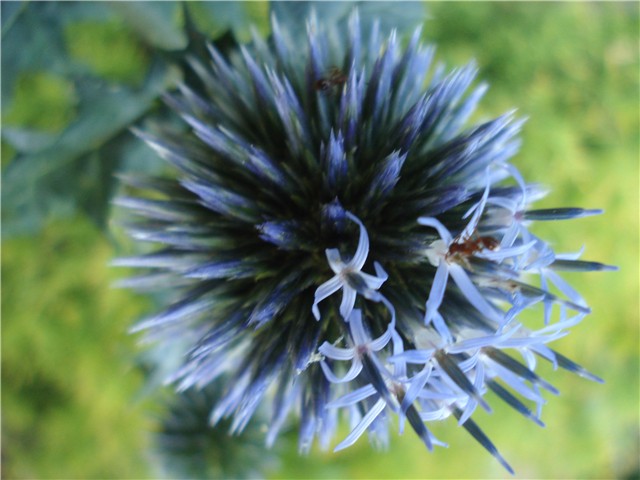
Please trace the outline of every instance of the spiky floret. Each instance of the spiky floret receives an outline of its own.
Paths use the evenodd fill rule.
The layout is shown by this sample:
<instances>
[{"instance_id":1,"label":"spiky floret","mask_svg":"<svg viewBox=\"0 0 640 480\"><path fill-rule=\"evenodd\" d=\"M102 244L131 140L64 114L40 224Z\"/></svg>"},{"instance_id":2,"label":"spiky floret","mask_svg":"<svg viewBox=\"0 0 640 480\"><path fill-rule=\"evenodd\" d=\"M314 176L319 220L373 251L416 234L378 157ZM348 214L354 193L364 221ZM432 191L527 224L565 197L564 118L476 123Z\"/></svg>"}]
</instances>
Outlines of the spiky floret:
<instances>
[{"instance_id":1,"label":"spiky floret","mask_svg":"<svg viewBox=\"0 0 640 480\"><path fill-rule=\"evenodd\" d=\"M535 373L537 356L593 380L600 380L547 346L590 311L582 298L555 272L559 270L603 270L611 267L558 254L526 228L531 221L565 219L600 213L581 209L530 210L528 205L542 194L538 187L526 184L509 160L520 146L516 136L522 124L512 113L471 127L464 127L486 87L471 87L477 70L471 65L449 72L431 67L433 48L422 46L418 29L403 48L393 31L386 39L375 25L364 33L354 12L345 30L326 29L312 18L308 23L308 45L295 45L274 19L269 43L258 39L225 57L212 46L208 63L190 59L200 84L182 87L166 101L190 126L187 133L167 129L155 134L135 132L178 170L175 178L125 178L129 186L151 192L145 197L122 197L117 201L136 218L126 226L133 238L162 245L155 253L116 260L116 264L149 269L125 284L142 289L170 289L179 297L162 312L136 325L155 340L190 344L183 366L173 377L181 389L203 387L222 375L233 379L211 412L211 421L233 416L231 431L241 431L259 406L271 404L271 421L266 443L272 444L291 411L300 416L300 450L307 451L317 435L325 448L331 442L340 408L349 410L354 431L338 448L353 444L365 430L384 442L389 415L408 421L429 448L438 443L424 423L452 416L510 470L493 445L470 418L477 405L491 411L483 396L489 389L522 414L540 424L541 390L558 391ZM519 313L540 303L545 325L524 327Z\"/></svg>"}]
</instances>

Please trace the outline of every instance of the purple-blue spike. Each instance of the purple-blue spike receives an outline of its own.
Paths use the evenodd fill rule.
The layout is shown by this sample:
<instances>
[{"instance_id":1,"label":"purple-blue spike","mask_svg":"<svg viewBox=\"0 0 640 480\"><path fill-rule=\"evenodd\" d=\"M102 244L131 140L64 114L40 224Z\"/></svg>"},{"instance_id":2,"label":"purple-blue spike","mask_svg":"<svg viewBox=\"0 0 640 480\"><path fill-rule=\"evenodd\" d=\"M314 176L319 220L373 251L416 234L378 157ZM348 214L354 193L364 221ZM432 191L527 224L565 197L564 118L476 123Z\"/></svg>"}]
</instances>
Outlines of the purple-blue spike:
<instances>
[{"instance_id":1,"label":"purple-blue spike","mask_svg":"<svg viewBox=\"0 0 640 480\"><path fill-rule=\"evenodd\" d=\"M497 395L506 403L524 416L530 419L543 428L545 424L525 405L516 397L510 392L494 380L490 379L486 381L487 387L493 391Z\"/></svg>"},{"instance_id":2,"label":"purple-blue spike","mask_svg":"<svg viewBox=\"0 0 640 480\"><path fill-rule=\"evenodd\" d=\"M582 272L597 271L617 271L618 267L616 266L603 264L598 262L578 260L571 260L557 259L548 267L556 271Z\"/></svg>"},{"instance_id":3,"label":"purple-blue spike","mask_svg":"<svg viewBox=\"0 0 640 480\"><path fill-rule=\"evenodd\" d=\"M564 220L603 214L603 210L597 209L567 208L552 208L550 209L546 209L528 210L522 213L525 220L543 221Z\"/></svg>"},{"instance_id":4,"label":"purple-blue spike","mask_svg":"<svg viewBox=\"0 0 640 480\"><path fill-rule=\"evenodd\" d=\"M522 364L500 350L492 347L486 347L482 350L487 356L523 379L528 381L545 389L555 395L559 394L558 390L535 373Z\"/></svg>"},{"instance_id":5,"label":"purple-blue spike","mask_svg":"<svg viewBox=\"0 0 640 480\"><path fill-rule=\"evenodd\" d=\"M513 476L515 473L511 466L505 460L494 445L473 420L469 419L461 425L492 455L493 455L508 472ZM459 421L462 415L462 411L455 407L452 412Z\"/></svg>"}]
</instances>

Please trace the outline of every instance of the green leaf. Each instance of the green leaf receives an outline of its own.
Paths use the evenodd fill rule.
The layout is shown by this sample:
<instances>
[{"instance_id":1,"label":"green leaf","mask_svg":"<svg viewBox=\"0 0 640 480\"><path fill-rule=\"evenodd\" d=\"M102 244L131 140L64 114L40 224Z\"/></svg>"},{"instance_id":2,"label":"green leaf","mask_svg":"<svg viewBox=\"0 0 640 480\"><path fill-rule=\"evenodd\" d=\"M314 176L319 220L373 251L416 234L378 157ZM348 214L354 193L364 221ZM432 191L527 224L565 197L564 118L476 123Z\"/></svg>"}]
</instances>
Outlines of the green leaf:
<instances>
[{"instance_id":1,"label":"green leaf","mask_svg":"<svg viewBox=\"0 0 640 480\"><path fill-rule=\"evenodd\" d=\"M52 134L61 132L75 117L75 111L78 100L73 82L68 78L45 71L22 72L18 77L10 105L2 113L3 126L33 129Z\"/></svg>"},{"instance_id":2,"label":"green leaf","mask_svg":"<svg viewBox=\"0 0 640 480\"><path fill-rule=\"evenodd\" d=\"M155 2L144 1L140 2L118 2L110 2L110 7L150 46L168 51L185 49L187 42L187 38L179 21L179 4L173 1Z\"/></svg>"},{"instance_id":3,"label":"green leaf","mask_svg":"<svg viewBox=\"0 0 640 480\"><path fill-rule=\"evenodd\" d=\"M302 2L298 1L286 2L274 1L269 3L271 11L276 17L278 22L283 30L287 30L288 34L297 42L306 41L306 21L314 10L318 19L322 19L322 22L328 25L334 24L347 17L349 13L359 3L354 1L334 2L326 2L318 1Z\"/></svg>"},{"instance_id":4,"label":"green leaf","mask_svg":"<svg viewBox=\"0 0 640 480\"><path fill-rule=\"evenodd\" d=\"M65 25L63 31L69 59L77 64L86 66L88 72L92 74L113 82L124 83L132 85L138 85L142 82L149 67L149 58L143 43L138 40L121 19L116 18L102 19L96 20L85 20L72 22Z\"/></svg>"},{"instance_id":5,"label":"green leaf","mask_svg":"<svg viewBox=\"0 0 640 480\"><path fill-rule=\"evenodd\" d=\"M6 127L6 126L2 128L2 139L6 142L15 150L24 153L35 153L53 145L57 139L56 135L40 131L29 129Z\"/></svg>"},{"instance_id":6,"label":"green leaf","mask_svg":"<svg viewBox=\"0 0 640 480\"><path fill-rule=\"evenodd\" d=\"M63 41L58 29L58 8L55 2L30 2L20 10L13 12L14 18L2 27L2 105L3 111L11 105L11 100L17 79L23 72L36 71L46 71L50 74L66 75L70 72Z\"/></svg>"},{"instance_id":7,"label":"green leaf","mask_svg":"<svg viewBox=\"0 0 640 480\"><path fill-rule=\"evenodd\" d=\"M251 26L255 27L259 33L266 34L269 30L269 4L265 2L189 2L187 5L190 13L198 29L212 39L217 39L227 31L231 31L235 39L241 43L249 41L251 37Z\"/></svg>"},{"instance_id":8,"label":"green leaf","mask_svg":"<svg viewBox=\"0 0 640 480\"><path fill-rule=\"evenodd\" d=\"M395 28L401 34L412 33L415 28L428 20L428 8L426 2L357 2L361 23L363 25L369 25L375 20L380 21L380 28L382 32L388 32Z\"/></svg>"},{"instance_id":9,"label":"green leaf","mask_svg":"<svg viewBox=\"0 0 640 480\"><path fill-rule=\"evenodd\" d=\"M427 8L424 2L380 2L360 1L326 2L322 1L300 2L284 2L276 1L270 2L271 10L276 16L281 25L289 31L293 38L299 41L306 39L306 20L313 10L316 13L318 20L327 25L346 22L352 11L357 7L360 17L360 23L366 32L376 20L379 22L381 31L385 34L396 28L400 33L410 32L427 19Z\"/></svg>"},{"instance_id":10,"label":"green leaf","mask_svg":"<svg viewBox=\"0 0 640 480\"><path fill-rule=\"evenodd\" d=\"M20 14L22 9L27 5L23 2L2 2L0 4L0 8L1 16L0 14L1 26L3 34L5 30L11 27Z\"/></svg>"},{"instance_id":11,"label":"green leaf","mask_svg":"<svg viewBox=\"0 0 640 480\"><path fill-rule=\"evenodd\" d=\"M78 88L82 95L83 101L75 121L63 132L51 146L31 154L20 154L5 169L2 195L3 215L3 235L9 236L30 233L40 228L46 219L57 216L65 216L75 212L78 204L91 213L101 223L107 210L108 193L112 190L112 174L120 159L118 138L131 124L150 110L158 96L179 79L176 69L157 60L148 75L145 85L139 91L125 88L107 89L102 85L86 81L79 83Z\"/></svg>"}]
</instances>

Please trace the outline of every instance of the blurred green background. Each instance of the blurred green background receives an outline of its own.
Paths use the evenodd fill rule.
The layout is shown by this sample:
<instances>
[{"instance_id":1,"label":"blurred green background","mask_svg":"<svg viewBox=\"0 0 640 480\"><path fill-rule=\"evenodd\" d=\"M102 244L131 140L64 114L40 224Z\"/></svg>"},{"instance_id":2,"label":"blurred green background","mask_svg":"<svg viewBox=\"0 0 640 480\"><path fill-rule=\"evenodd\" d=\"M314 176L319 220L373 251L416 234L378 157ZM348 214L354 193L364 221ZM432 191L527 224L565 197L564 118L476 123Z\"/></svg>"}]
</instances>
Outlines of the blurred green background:
<instances>
[{"instance_id":1,"label":"blurred green background","mask_svg":"<svg viewBox=\"0 0 640 480\"><path fill-rule=\"evenodd\" d=\"M554 346L607 381L604 385L593 384L565 372L544 371L562 395L551 399L543 412L544 430L497 404L492 416L479 412L476 418L517 472L517 478L639 478L639 466L639 198L639 3L429 3L423 39L437 45L437 58L454 67L476 58L482 77L491 87L476 117L492 117L514 107L529 119L523 131L523 145L514 162L528 180L546 183L552 191L539 207L572 206L606 209L604 216L538 226L537 233L552 241L557 251L574 251L586 244L585 258L621 266L619 272L570 275L571 282L588 300L594 312ZM45 228L9 229L2 242L2 478L152 478L158 475L149 458L149 431L154 430L155 399L146 391L135 338L125 334L129 325L152 306L149 300L109 286L124 273L106 266L121 247L114 236L105 232L92 209L75 209L61 203L59 208L45 210ZM297 457L294 431L282 440L280 462L263 473L270 478L503 478L508 474L452 420L433 426L434 434L451 446L429 454L411 432L393 440L388 452L374 452L365 440L338 454L315 451L307 458ZM55 62L42 69L32 69L27 59L18 70L8 71L5 58L20 58L20 52L8 50L10 32L26 19L3 2L3 46L2 165L5 172L20 160L20 145L51 141L69 130L73 120L83 113L82 95ZM136 25L116 15L70 18L57 41L78 67L112 85L134 89L149 83L144 74L154 61L147 39ZM268 4L258 3L242 7L263 33L268 31ZM246 41L245 28L231 21L221 25L199 25L212 35L230 27ZM89 157L84 175L103 165ZM3 190L12 189L9 183L19 176L3 175ZM7 203L3 200L3 228L6 232ZM96 193L89 181L82 196ZM46 30L38 30L46 44Z\"/></svg>"}]
</instances>

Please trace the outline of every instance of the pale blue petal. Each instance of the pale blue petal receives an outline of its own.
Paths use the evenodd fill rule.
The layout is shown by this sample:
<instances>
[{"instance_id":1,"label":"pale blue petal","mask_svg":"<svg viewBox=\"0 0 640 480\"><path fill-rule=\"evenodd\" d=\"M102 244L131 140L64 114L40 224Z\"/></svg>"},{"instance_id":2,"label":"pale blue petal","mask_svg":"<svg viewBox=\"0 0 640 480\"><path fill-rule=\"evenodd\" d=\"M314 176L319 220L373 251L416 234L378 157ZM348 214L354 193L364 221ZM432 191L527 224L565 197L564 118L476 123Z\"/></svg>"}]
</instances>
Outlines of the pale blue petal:
<instances>
[{"instance_id":1,"label":"pale blue petal","mask_svg":"<svg viewBox=\"0 0 640 480\"><path fill-rule=\"evenodd\" d=\"M335 274L340 274L345 267L345 264L343 263L338 249L326 249L325 253L330 267Z\"/></svg>"},{"instance_id":2,"label":"pale blue petal","mask_svg":"<svg viewBox=\"0 0 640 480\"><path fill-rule=\"evenodd\" d=\"M424 411L420 412L420 416L422 420L427 421L433 421L442 420L448 418L451 414L449 408L446 406L439 409L431 411ZM436 443L432 437L432 441L433 445L438 444L442 446L447 446L447 444L440 442Z\"/></svg>"},{"instance_id":3,"label":"pale blue petal","mask_svg":"<svg viewBox=\"0 0 640 480\"><path fill-rule=\"evenodd\" d=\"M469 397L459 420L458 421L458 425L461 426L470 418L472 414L476 409L478 402L473 397Z\"/></svg>"},{"instance_id":4,"label":"pale blue petal","mask_svg":"<svg viewBox=\"0 0 640 480\"><path fill-rule=\"evenodd\" d=\"M574 289L561 277L550 269L545 269L545 276L566 296L572 301L582 306L586 306L586 303L582 296Z\"/></svg>"},{"instance_id":5,"label":"pale blue petal","mask_svg":"<svg viewBox=\"0 0 640 480\"><path fill-rule=\"evenodd\" d=\"M422 225L434 228L438 231L440 238L448 245L452 244L453 237L449 231L440 221L435 218L431 217L421 217L416 221Z\"/></svg>"},{"instance_id":6,"label":"pale blue petal","mask_svg":"<svg viewBox=\"0 0 640 480\"><path fill-rule=\"evenodd\" d=\"M474 398L470 397L467 403L459 420L458 424L463 425L471 416L475 410L478 404ZM475 373L476 377L474 381L474 386L479 392L484 384L484 368L482 363L478 361Z\"/></svg>"},{"instance_id":7,"label":"pale blue petal","mask_svg":"<svg viewBox=\"0 0 640 480\"><path fill-rule=\"evenodd\" d=\"M384 409L386 405L384 399L379 399L367 413L353 430L339 445L335 447L334 452L342 450L354 444L370 425Z\"/></svg>"},{"instance_id":8,"label":"pale blue petal","mask_svg":"<svg viewBox=\"0 0 640 480\"><path fill-rule=\"evenodd\" d=\"M517 211L517 203L512 199L505 197L499 197L495 196L487 199L487 204L496 205L512 213L512 214Z\"/></svg>"},{"instance_id":9,"label":"pale blue petal","mask_svg":"<svg viewBox=\"0 0 640 480\"><path fill-rule=\"evenodd\" d=\"M556 356L552 349L551 349L545 345L540 344L538 345L532 345L527 347L542 357L546 359L552 363L554 370L558 369L558 361Z\"/></svg>"},{"instance_id":10,"label":"pale blue petal","mask_svg":"<svg viewBox=\"0 0 640 480\"><path fill-rule=\"evenodd\" d=\"M405 412L412 403L416 400L420 391L422 390L429 379L433 368L429 362L417 375L411 378L409 387L406 392L401 405L401 410Z\"/></svg>"},{"instance_id":11,"label":"pale blue petal","mask_svg":"<svg viewBox=\"0 0 640 480\"><path fill-rule=\"evenodd\" d=\"M353 310L354 309L357 293L354 289L344 284L343 291L343 295L340 307L340 313L342 317L346 321L348 321Z\"/></svg>"},{"instance_id":12,"label":"pale blue petal","mask_svg":"<svg viewBox=\"0 0 640 480\"><path fill-rule=\"evenodd\" d=\"M376 352L381 350L388 344L391 339L392 334L393 330L392 328L388 328L383 335L374 340L370 342L369 347L370 351Z\"/></svg>"},{"instance_id":13,"label":"pale blue petal","mask_svg":"<svg viewBox=\"0 0 640 480\"><path fill-rule=\"evenodd\" d=\"M581 322L584 319L585 315L584 313L578 313L572 317L568 318L556 323L536 331L534 333L536 336L550 332L554 332L558 330L569 328L574 326Z\"/></svg>"},{"instance_id":14,"label":"pale blue petal","mask_svg":"<svg viewBox=\"0 0 640 480\"><path fill-rule=\"evenodd\" d=\"M343 348L337 347L325 341L317 350L326 357L336 360L345 361L353 359L355 355L355 349L351 348Z\"/></svg>"},{"instance_id":15,"label":"pale blue petal","mask_svg":"<svg viewBox=\"0 0 640 480\"><path fill-rule=\"evenodd\" d=\"M553 301L548 299L548 297L545 297L544 306L544 324L547 325L550 323L552 313L553 305ZM544 274L540 274L540 287L544 292L548 292L548 286L546 278Z\"/></svg>"},{"instance_id":16,"label":"pale blue petal","mask_svg":"<svg viewBox=\"0 0 640 480\"><path fill-rule=\"evenodd\" d=\"M450 353L460 353L481 348L487 346L496 346L498 345L503 346L507 340L519 330L520 326L519 325L499 335L492 334L487 336L478 337L465 340L459 342L446 349Z\"/></svg>"},{"instance_id":17,"label":"pale blue petal","mask_svg":"<svg viewBox=\"0 0 640 480\"><path fill-rule=\"evenodd\" d=\"M504 234L500 243L500 249L511 247L515 241L518 235L520 227L516 221L512 221L514 222L509 226Z\"/></svg>"},{"instance_id":18,"label":"pale blue petal","mask_svg":"<svg viewBox=\"0 0 640 480\"><path fill-rule=\"evenodd\" d=\"M393 356L401 354L404 350L404 345L402 340L398 333L394 329L392 332ZM402 379L406 378L406 363L402 361L394 362L394 368L393 370L395 379L396 378Z\"/></svg>"},{"instance_id":19,"label":"pale blue petal","mask_svg":"<svg viewBox=\"0 0 640 480\"><path fill-rule=\"evenodd\" d=\"M388 279L388 275L386 271L384 269L379 262L374 262L374 267L378 278L386 280Z\"/></svg>"},{"instance_id":20,"label":"pale blue petal","mask_svg":"<svg viewBox=\"0 0 640 480\"><path fill-rule=\"evenodd\" d=\"M470 214L471 211L473 211L473 215L469 222L463 231L461 232L460 237L464 239L470 238L476 230L481 216L484 212L485 207L489 193L490 187L490 180L489 175L487 175L486 186L482 196L479 202L467 212L463 218Z\"/></svg>"},{"instance_id":21,"label":"pale blue petal","mask_svg":"<svg viewBox=\"0 0 640 480\"><path fill-rule=\"evenodd\" d=\"M348 265L358 272L362 269L366 261L369 251L369 241L366 229L363 223L354 215L349 212L345 212L347 217L359 225L360 231L359 242L355 253Z\"/></svg>"},{"instance_id":22,"label":"pale blue petal","mask_svg":"<svg viewBox=\"0 0 640 480\"><path fill-rule=\"evenodd\" d=\"M479 358L479 352L476 352L468 358L462 361L458 364L458 368L464 372L466 373L470 371L474 368L475 368L478 362Z\"/></svg>"},{"instance_id":23,"label":"pale blue petal","mask_svg":"<svg viewBox=\"0 0 640 480\"><path fill-rule=\"evenodd\" d=\"M324 283L317 288L314 295L314 302L312 307L312 311L314 316L316 320L320 320L320 313L318 307L319 302L320 302L339 290L342 286L341 277L335 276Z\"/></svg>"},{"instance_id":24,"label":"pale blue petal","mask_svg":"<svg viewBox=\"0 0 640 480\"><path fill-rule=\"evenodd\" d=\"M442 302L447 283L450 265L445 262L441 262L436 271L426 305L426 311L424 319L425 324L427 325L432 321Z\"/></svg>"},{"instance_id":25,"label":"pale blue petal","mask_svg":"<svg viewBox=\"0 0 640 480\"><path fill-rule=\"evenodd\" d=\"M567 335L569 333L565 331L559 331L552 335L540 336L536 336L520 338L515 338L504 341L499 344L500 348L515 348L519 349L524 348L528 348L534 345L548 343L559 339Z\"/></svg>"},{"instance_id":26,"label":"pale blue petal","mask_svg":"<svg viewBox=\"0 0 640 480\"><path fill-rule=\"evenodd\" d=\"M488 250L486 249L482 250L479 256L495 262L500 262L508 258L519 256L525 253L529 252L536 243L535 241L531 241L531 242L521 245L502 248L495 250Z\"/></svg>"},{"instance_id":27,"label":"pale blue petal","mask_svg":"<svg viewBox=\"0 0 640 480\"><path fill-rule=\"evenodd\" d=\"M527 202L527 187L524 179L516 167L509 163L505 163L501 166L506 169L516 181L520 187L522 195L519 203L522 209Z\"/></svg>"},{"instance_id":28,"label":"pale blue petal","mask_svg":"<svg viewBox=\"0 0 640 480\"><path fill-rule=\"evenodd\" d=\"M488 318L499 323L502 323L502 317L487 301L484 296L480 293L475 285L468 276L464 269L458 265L453 264L449 266L449 272L456 284L467 299L475 308Z\"/></svg>"},{"instance_id":29,"label":"pale blue petal","mask_svg":"<svg viewBox=\"0 0 640 480\"><path fill-rule=\"evenodd\" d=\"M519 394L529 400L539 403L545 403L544 398L535 390L529 387L525 381L520 377L492 360L489 360L484 363L487 366L509 386Z\"/></svg>"},{"instance_id":30,"label":"pale blue petal","mask_svg":"<svg viewBox=\"0 0 640 480\"><path fill-rule=\"evenodd\" d=\"M353 340L355 347L363 346L367 344L369 340L368 336L363 324L362 318L362 314L360 309L354 309L350 315L348 320L350 324L351 336Z\"/></svg>"},{"instance_id":31,"label":"pale blue petal","mask_svg":"<svg viewBox=\"0 0 640 480\"><path fill-rule=\"evenodd\" d=\"M374 387L370 384L357 389L327 404L325 408L338 408L345 407L356 404L369 397L377 393Z\"/></svg>"},{"instance_id":32,"label":"pale blue petal","mask_svg":"<svg viewBox=\"0 0 640 480\"><path fill-rule=\"evenodd\" d=\"M442 338L447 345L453 343L453 337L444 320L444 319L440 313L436 311L433 317L432 322L434 327L438 333Z\"/></svg>"},{"instance_id":33,"label":"pale blue petal","mask_svg":"<svg viewBox=\"0 0 640 480\"><path fill-rule=\"evenodd\" d=\"M391 328L395 328L396 322L396 314L394 306L391 303L387 298L382 295L380 295L380 301L386 306L389 311L391 318L389 326ZM394 354L396 353L395 349L396 345L396 341L394 337ZM402 345L402 341L400 339L399 344Z\"/></svg>"},{"instance_id":34,"label":"pale blue petal","mask_svg":"<svg viewBox=\"0 0 640 480\"><path fill-rule=\"evenodd\" d=\"M353 362L350 368L347 372L344 377L341 378L336 376L329 367L324 360L320 362L321 367L325 376L329 382L338 384L341 383L347 383L351 381L356 378L362 369L362 363L356 358Z\"/></svg>"},{"instance_id":35,"label":"pale blue petal","mask_svg":"<svg viewBox=\"0 0 640 480\"><path fill-rule=\"evenodd\" d=\"M584 244L580 249L579 251L575 252L570 252L566 253L556 254L556 259L563 260L577 260L581 257L584 252L585 248Z\"/></svg>"},{"instance_id":36,"label":"pale blue petal","mask_svg":"<svg viewBox=\"0 0 640 480\"><path fill-rule=\"evenodd\" d=\"M531 351L530 351L526 349L520 349L519 351L526 363L528 368L532 371L534 371L536 367L537 363L536 358Z\"/></svg>"},{"instance_id":37,"label":"pale blue petal","mask_svg":"<svg viewBox=\"0 0 640 480\"><path fill-rule=\"evenodd\" d=\"M408 350L396 355L390 356L387 360L395 364L400 363L424 364L433 358L434 353L436 349L422 349L418 350Z\"/></svg>"},{"instance_id":38,"label":"pale blue petal","mask_svg":"<svg viewBox=\"0 0 640 480\"><path fill-rule=\"evenodd\" d=\"M380 278L376 276L362 272L358 272L358 274L364 281L369 289L378 290L386 280L388 278Z\"/></svg>"}]
</instances>

